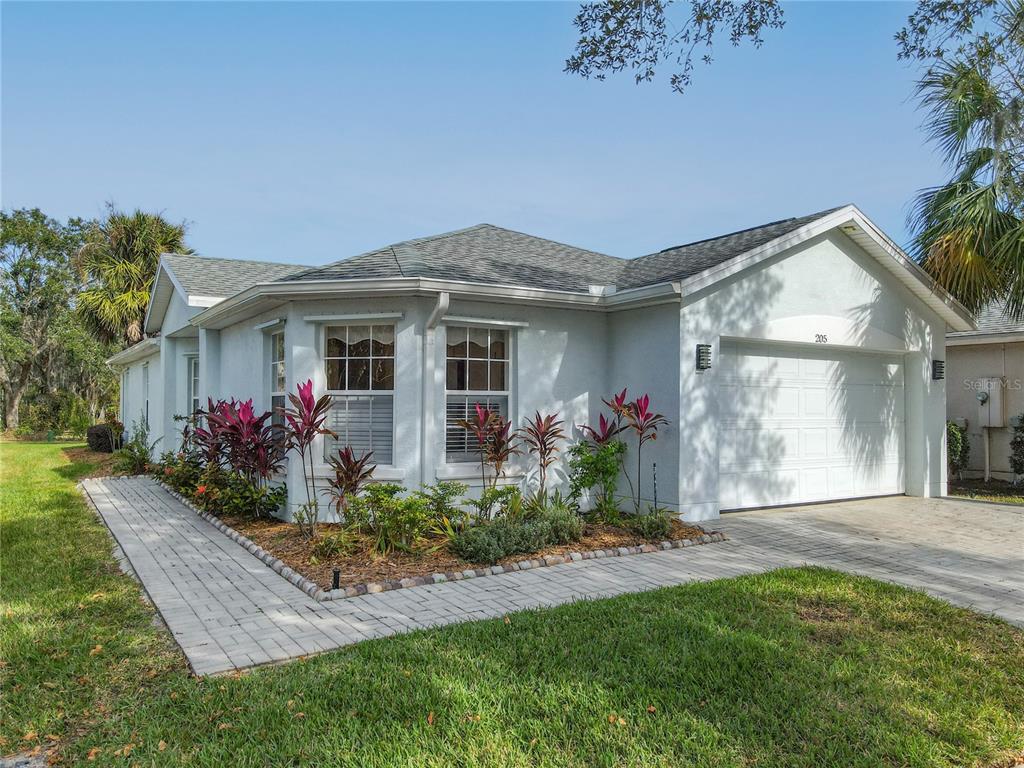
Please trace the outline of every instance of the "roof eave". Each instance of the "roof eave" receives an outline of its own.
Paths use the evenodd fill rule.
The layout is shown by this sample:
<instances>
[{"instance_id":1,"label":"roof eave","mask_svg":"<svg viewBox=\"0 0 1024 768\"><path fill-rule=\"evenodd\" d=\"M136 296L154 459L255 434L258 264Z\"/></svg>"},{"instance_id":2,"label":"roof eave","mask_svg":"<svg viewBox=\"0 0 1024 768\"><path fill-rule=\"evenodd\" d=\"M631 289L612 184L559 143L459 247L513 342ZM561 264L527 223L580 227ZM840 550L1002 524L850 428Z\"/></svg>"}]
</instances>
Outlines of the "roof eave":
<instances>
[{"instance_id":1,"label":"roof eave","mask_svg":"<svg viewBox=\"0 0 1024 768\"><path fill-rule=\"evenodd\" d=\"M157 338L147 338L113 355L105 361L109 366L114 367L122 366L138 360L152 355L159 351L161 341Z\"/></svg>"},{"instance_id":2,"label":"roof eave","mask_svg":"<svg viewBox=\"0 0 1024 768\"><path fill-rule=\"evenodd\" d=\"M192 317L190 323L199 327L218 328L245 319L247 305L254 306L261 299L275 299L282 301L349 295L433 295L444 291L455 297L510 303L527 302L549 306L600 311L608 311L679 300L680 292L679 283L671 281L628 289L605 295L518 286L412 277L408 278L391 278L295 281L260 283Z\"/></svg>"}]
</instances>

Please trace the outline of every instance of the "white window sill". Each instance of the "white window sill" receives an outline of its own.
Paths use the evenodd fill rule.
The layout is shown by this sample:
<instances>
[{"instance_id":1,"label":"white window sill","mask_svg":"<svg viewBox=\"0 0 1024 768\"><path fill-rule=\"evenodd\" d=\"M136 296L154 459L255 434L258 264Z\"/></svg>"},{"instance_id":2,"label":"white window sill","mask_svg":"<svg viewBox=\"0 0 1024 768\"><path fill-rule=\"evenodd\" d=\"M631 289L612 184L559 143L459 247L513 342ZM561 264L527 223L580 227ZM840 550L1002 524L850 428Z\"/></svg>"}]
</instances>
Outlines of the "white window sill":
<instances>
[{"instance_id":1,"label":"white window sill","mask_svg":"<svg viewBox=\"0 0 1024 768\"><path fill-rule=\"evenodd\" d=\"M479 463L471 463L459 462L442 464L436 466L435 473L438 480L479 480L481 476L481 468ZM519 480L526 476L525 471L518 467L507 467L502 477L502 481ZM493 472L488 470L487 475L488 479L493 478Z\"/></svg>"},{"instance_id":2,"label":"white window sill","mask_svg":"<svg viewBox=\"0 0 1024 768\"><path fill-rule=\"evenodd\" d=\"M372 478L373 480L400 481L404 480L406 476L406 470L400 467L388 466L376 466ZM324 464L314 466L314 473L317 478L329 478L334 476L334 471L332 467Z\"/></svg>"}]
</instances>

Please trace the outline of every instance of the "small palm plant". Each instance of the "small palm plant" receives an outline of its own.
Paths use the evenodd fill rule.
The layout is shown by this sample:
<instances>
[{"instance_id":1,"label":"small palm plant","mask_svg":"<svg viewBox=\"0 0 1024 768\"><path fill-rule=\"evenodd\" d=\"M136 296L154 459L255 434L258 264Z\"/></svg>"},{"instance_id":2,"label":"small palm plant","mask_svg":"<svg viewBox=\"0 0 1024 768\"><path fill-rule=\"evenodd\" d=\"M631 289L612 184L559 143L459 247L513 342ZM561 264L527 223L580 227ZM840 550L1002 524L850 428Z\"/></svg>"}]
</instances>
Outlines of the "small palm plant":
<instances>
[{"instance_id":1,"label":"small palm plant","mask_svg":"<svg viewBox=\"0 0 1024 768\"><path fill-rule=\"evenodd\" d=\"M565 434L562 428L564 422L558 418L558 414L550 414L543 416L538 411L532 419L527 420L527 424L521 430L522 439L526 443L529 453L537 457L539 473L539 482L538 499L542 501L546 499L546 484L548 468L556 461L559 449L557 444L565 439Z\"/></svg>"}]
</instances>

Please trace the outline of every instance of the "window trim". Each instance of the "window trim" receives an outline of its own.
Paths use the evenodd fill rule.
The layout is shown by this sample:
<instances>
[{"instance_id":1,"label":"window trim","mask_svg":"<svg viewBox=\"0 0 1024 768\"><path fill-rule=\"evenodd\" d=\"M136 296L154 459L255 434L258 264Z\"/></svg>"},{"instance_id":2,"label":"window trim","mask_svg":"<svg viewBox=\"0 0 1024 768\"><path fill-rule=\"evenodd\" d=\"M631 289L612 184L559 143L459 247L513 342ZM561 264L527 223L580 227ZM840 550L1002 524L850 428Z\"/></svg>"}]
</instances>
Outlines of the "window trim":
<instances>
[{"instance_id":1,"label":"window trim","mask_svg":"<svg viewBox=\"0 0 1024 768\"><path fill-rule=\"evenodd\" d=\"M186 390L187 404L190 409L189 414L193 416L197 413L200 408L200 400L199 391L200 383L199 358L198 354L190 354L186 356Z\"/></svg>"},{"instance_id":2,"label":"window trim","mask_svg":"<svg viewBox=\"0 0 1024 768\"><path fill-rule=\"evenodd\" d=\"M397 451L396 389L398 374L397 369L399 330L397 321L403 317L402 313L381 313L312 316L306 319L315 319L318 326L319 374L323 377L324 393L332 397L332 408L334 398L348 397L391 396L391 459L388 464L377 464L379 476L394 474ZM394 335L394 349L392 355L375 357L371 353L367 358L327 356L327 335L331 328L365 326L371 328L371 337L375 326L390 327ZM342 390L330 388L327 373L327 361L339 359L369 359L371 363L375 359L392 359L392 389L376 389ZM314 472L326 471L329 467L325 461L329 437L321 436L319 449L314 449L315 463ZM347 368L346 364L346 386L347 382Z\"/></svg>"},{"instance_id":3,"label":"window trim","mask_svg":"<svg viewBox=\"0 0 1024 768\"><path fill-rule=\"evenodd\" d=\"M515 424L517 420L515 410L516 405L513 385L517 348L517 329L526 326L515 321L503 321L496 319L486 321L467 318L458 318L462 323L454 322L454 316L447 316L445 320L444 342L441 347L443 361L442 366L444 381L441 421L441 431L442 439L441 454L442 460L439 464L439 472L451 476L453 471L457 474L468 467L479 469L479 460L468 461L463 459L450 460L448 454L447 435L448 429L447 410L450 396L478 397L482 399L504 397L506 401L506 418ZM452 390L448 388L447 371L449 358L448 353L449 331L460 328L469 331L474 330L501 331L506 334L506 345L504 361L506 365L504 390ZM485 358L468 358L469 349L467 345L467 357L450 359L485 360ZM489 364L499 359L488 357L485 361ZM469 375L467 367L466 378L467 388ZM488 337L488 354L490 346L490 337Z\"/></svg>"}]
</instances>

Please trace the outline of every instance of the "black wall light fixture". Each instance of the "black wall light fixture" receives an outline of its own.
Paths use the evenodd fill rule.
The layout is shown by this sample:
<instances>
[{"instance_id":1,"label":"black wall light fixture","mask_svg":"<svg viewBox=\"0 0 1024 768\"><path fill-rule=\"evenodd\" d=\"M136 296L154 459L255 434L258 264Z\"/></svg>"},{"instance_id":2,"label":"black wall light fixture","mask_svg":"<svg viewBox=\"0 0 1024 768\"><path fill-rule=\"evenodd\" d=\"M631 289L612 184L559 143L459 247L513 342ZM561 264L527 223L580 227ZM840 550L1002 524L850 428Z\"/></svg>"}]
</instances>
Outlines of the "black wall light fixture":
<instances>
[{"instance_id":1,"label":"black wall light fixture","mask_svg":"<svg viewBox=\"0 0 1024 768\"><path fill-rule=\"evenodd\" d=\"M696 344L696 370L700 371L709 370L712 366L711 344Z\"/></svg>"},{"instance_id":2,"label":"black wall light fixture","mask_svg":"<svg viewBox=\"0 0 1024 768\"><path fill-rule=\"evenodd\" d=\"M937 381L945 379L945 361L941 360L932 360L932 379Z\"/></svg>"}]
</instances>

